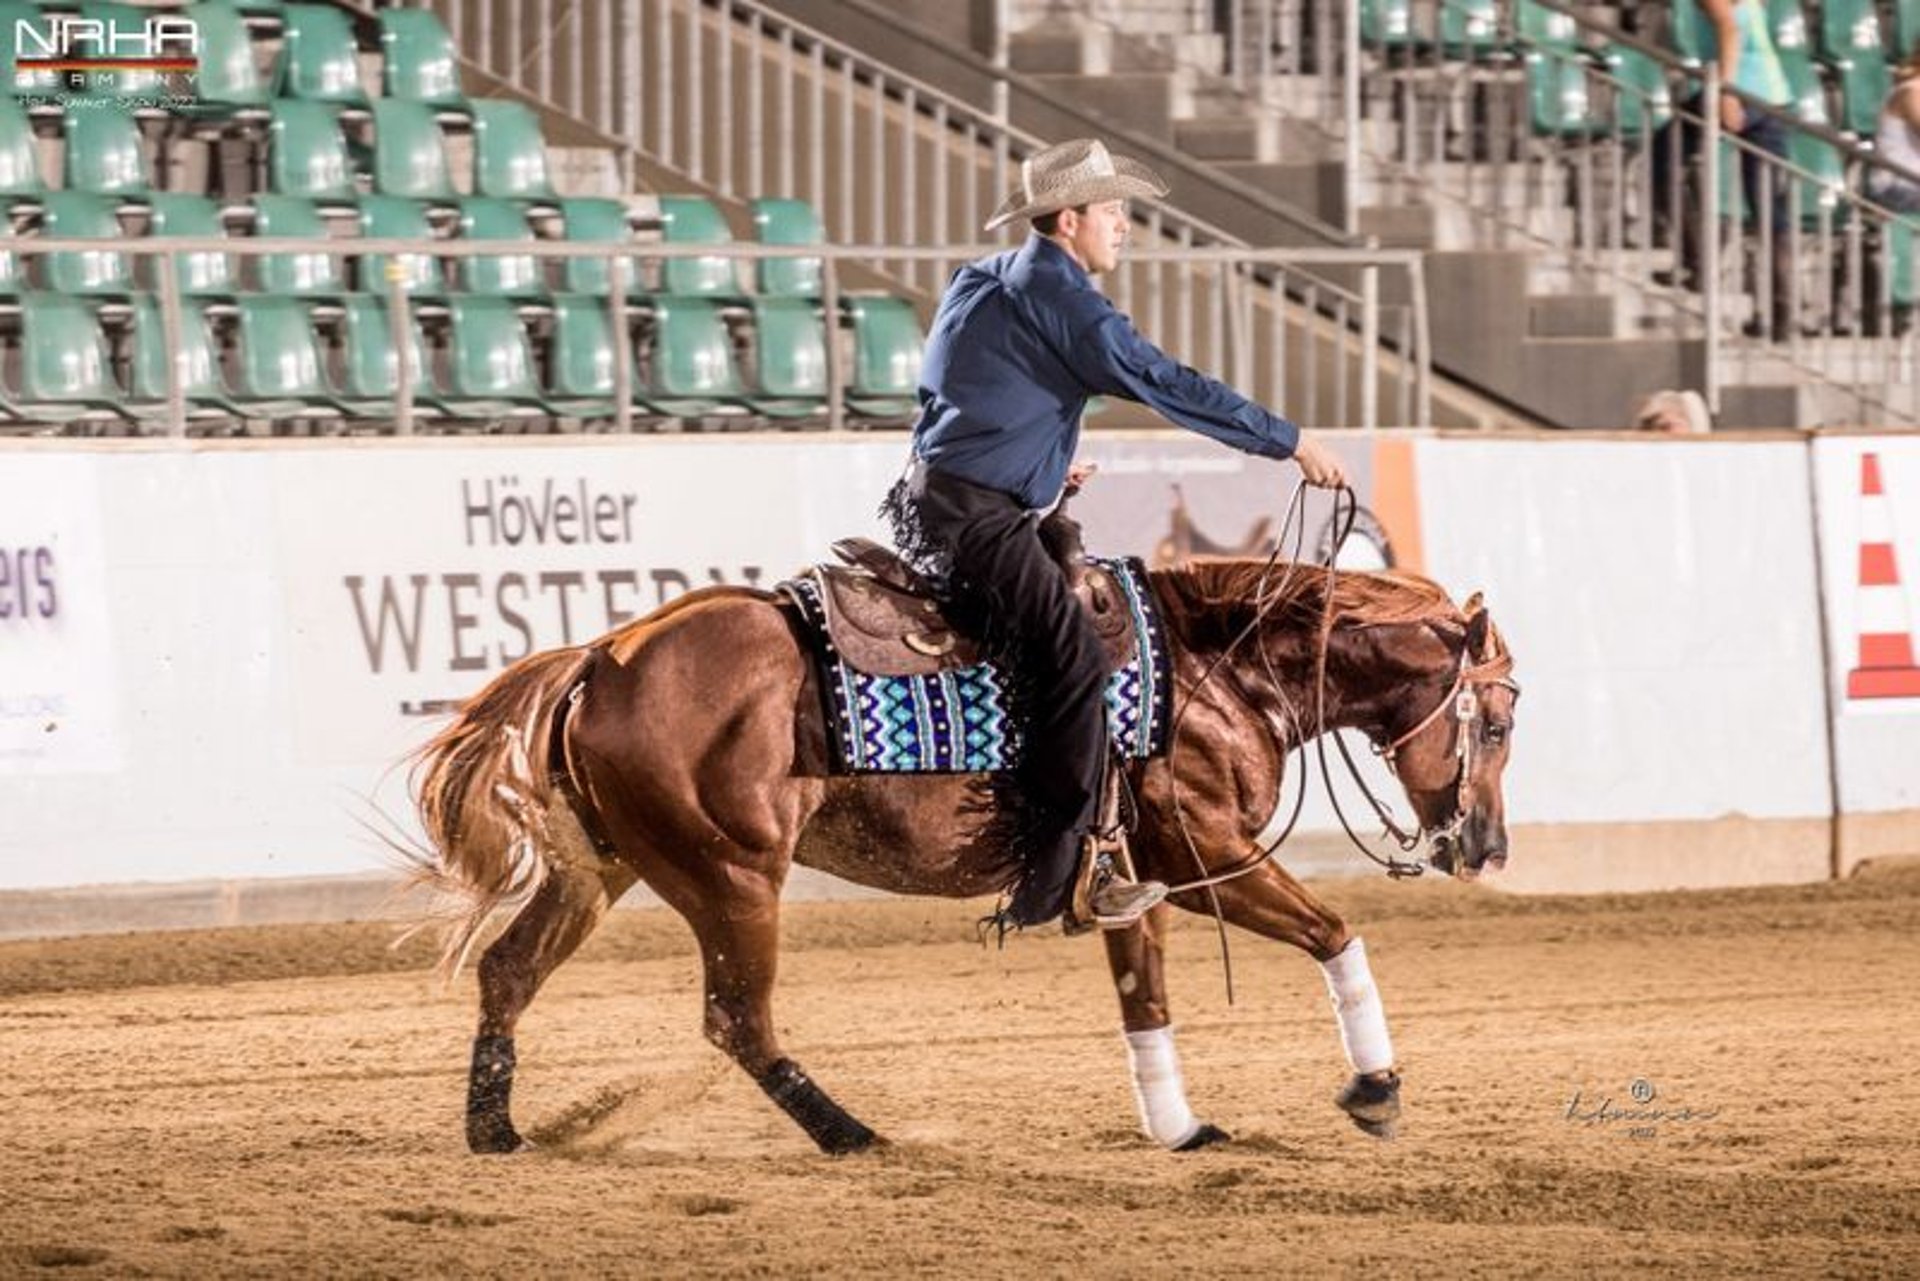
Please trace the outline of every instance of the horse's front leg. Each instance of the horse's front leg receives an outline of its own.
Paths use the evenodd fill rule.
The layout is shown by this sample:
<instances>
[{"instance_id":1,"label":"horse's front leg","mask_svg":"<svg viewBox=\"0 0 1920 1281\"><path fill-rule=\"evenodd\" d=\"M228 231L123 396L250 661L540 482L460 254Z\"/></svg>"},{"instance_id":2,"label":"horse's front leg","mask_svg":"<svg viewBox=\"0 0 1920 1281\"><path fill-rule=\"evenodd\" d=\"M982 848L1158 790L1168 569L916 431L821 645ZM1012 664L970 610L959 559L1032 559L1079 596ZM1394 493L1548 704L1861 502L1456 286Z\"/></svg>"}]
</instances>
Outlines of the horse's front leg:
<instances>
[{"instance_id":1,"label":"horse's front leg","mask_svg":"<svg viewBox=\"0 0 1920 1281\"><path fill-rule=\"evenodd\" d=\"M1228 1140L1227 1132L1195 1118L1187 1101L1172 1030L1164 980L1164 950L1170 913L1163 905L1126 929L1105 932L1104 940L1120 1003L1130 1069L1142 1127L1148 1137L1177 1152L1191 1151Z\"/></svg>"},{"instance_id":2,"label":"horse's front leg","mask_svg":"<svg viewBox=\"0 0 1920 1281\"><path fill-rule=\"evenodd\" d=\"M1398 1076L1381 998L1371 973L1364 942L1351 932L1344 921L1276 863L1269 861L1254 871L1216 887L1221 911L1228 923L1300 948L1319 961L1337 1019L1341 1041L1354 1075L1335 1099L1361 1129L1380 1138L1391 1138L1400 1109ZM1174 904L1202 914L1211 912L1204 890L1175 896Z\"/></svg>"}]
</instances>

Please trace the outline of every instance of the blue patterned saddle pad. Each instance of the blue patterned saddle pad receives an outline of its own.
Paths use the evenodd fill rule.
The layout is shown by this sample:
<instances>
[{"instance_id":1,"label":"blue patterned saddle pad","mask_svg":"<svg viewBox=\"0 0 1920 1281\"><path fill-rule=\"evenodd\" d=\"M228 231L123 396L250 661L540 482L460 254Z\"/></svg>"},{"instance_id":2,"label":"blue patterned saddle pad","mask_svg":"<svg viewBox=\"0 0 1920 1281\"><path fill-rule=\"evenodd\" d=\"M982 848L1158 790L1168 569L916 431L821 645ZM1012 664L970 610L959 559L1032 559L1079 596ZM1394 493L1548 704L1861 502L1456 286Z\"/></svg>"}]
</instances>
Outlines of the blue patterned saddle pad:
<instances>
[{"instance_id":1,"label":"blue patterned saddle pad","mask_svg":"<svg viewBox=\"0 0 1920 1281\"><path fill-rule=\"evenodd\" d=\"M826 646L826 617L817 586L809 577L780 583L780 589L797 604L813 635L824 686L824 699L839 773L996 772L1019 762L1022 733L1008 711L1004 680L995 665L983 664L927 675L880 675L857 671ZM1129 609L1136 642L1134 659L1110 675L1105 692L1108 725L1114 743L1123 756L1145 758L1165 752L1171 697L1170 669L1163 630L1142 563L1133 557L1095 560L1110 571Z\"/></svg>"}]
</instances>

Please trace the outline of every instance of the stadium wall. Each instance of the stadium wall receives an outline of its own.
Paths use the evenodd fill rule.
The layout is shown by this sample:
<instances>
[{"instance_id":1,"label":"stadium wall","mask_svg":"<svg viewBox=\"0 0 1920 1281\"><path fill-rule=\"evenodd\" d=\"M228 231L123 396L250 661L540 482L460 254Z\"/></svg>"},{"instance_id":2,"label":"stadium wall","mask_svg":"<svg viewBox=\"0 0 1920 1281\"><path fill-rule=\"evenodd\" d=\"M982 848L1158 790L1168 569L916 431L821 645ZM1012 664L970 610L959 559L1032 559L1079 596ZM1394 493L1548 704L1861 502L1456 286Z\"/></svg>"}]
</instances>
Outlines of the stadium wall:
<instances>
[{"instance_id":1,"label":"stadium wall","mask_svg":"<svg viewBox=\"0 0 1920 1281\"><path fill-rule=\"evenodd\" d=\"M142 882L300 885L386 867L363 822L406 814L402 759L457 701L527 649L580 640L709 581L767 586L847 533L880 534L872 509L904 459L901 437L808 437L487 438L297 442L8 442L0 447L0 892ZM1503 883L1518 890L1620 890L1822 879L1876 856L1920 853L1920 697L1911 649L1920 567L1920 437L1535 439L1340 435L1368 512L1342 563L1422 568L1462 597L1481 589L1514 650L1525 692L1507 794L1515 857ZM1104 472L1076 507L1096 550L1164 555L1182 500L1198 537L1232 548L1284 511L1295 473L1179 433L1098 433L1084 447ZM1370 871L1335 835L1332 810L1316 795L1287 862L1306 873ZM1304 505L1303 552L1313 555L1328 536L1331 509L1317 493Z\"/></svg>"}]
</instances>

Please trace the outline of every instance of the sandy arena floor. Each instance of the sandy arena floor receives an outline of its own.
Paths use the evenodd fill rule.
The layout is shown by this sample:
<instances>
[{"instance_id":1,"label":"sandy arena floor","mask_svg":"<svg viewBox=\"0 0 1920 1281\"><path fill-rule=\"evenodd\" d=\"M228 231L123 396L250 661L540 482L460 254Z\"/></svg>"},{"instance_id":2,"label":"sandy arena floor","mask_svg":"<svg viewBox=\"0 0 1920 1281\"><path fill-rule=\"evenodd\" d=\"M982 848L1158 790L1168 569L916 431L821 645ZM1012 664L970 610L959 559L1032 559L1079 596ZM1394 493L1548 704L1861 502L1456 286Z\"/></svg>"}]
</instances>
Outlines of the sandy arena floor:
<instances>
[{"instance_id":1,"label":"sandy arena floor","mask_svg":"<svg viewBox=\"0 0 1920 1281\"><path fill-rule=\"evenodd\" d=\"M966 1275L1733 1275L1920 1275L1920 875L1908 869L1815 887L1633 898L1517 899L1465 886L1341 881L1323 887L1366 935L1402 1057L1408 1111L1397 1143L1367 1139L1329 1103L1345 1072L1317 968L1296 952L1234 935L1238 1004L1226 1003L1211 925L1196 921L1176 938L1172 985L1191 1099L1236 1141L1189 1157L1166 1154L1138 1137L1102 950L1093 939L1026 938L995 952L972 942L971 904L894 902L790 908L779 1012L788 1050L847 1107L893 1141L879 1154L827 1160L698 1035L698 968L683 926L662 911L618 913L534 1006L521 1028L518 1119L544 1148L512 1159L468 1157L459 1128L473 1006L470 979L441 992L423 970L425 949L387 952L384 924L139 935L0 944L0 1277L66 1275ZM1640 1128L1599 1111L1631 1106L1634 1081L1679 1118Z\"/></svg>"}]
</instances>

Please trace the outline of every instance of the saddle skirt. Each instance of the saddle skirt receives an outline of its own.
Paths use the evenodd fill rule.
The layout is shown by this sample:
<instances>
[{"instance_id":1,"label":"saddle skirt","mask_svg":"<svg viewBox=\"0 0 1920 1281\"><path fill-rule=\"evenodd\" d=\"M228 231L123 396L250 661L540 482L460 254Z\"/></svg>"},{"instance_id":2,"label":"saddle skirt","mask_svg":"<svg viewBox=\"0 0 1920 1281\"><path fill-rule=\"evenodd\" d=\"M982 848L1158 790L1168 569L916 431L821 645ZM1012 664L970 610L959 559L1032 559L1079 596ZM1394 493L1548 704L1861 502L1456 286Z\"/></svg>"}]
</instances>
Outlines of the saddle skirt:
<instances>
[{"instance_id":1,"label":"saddle skirt","mask_svg":"<svg viewBox=\"0 0 1920 1281\"><path fill-rule=\"evenodd\" d=\"M1006 677L983 658L979 644L952 628L918 575L889 550L862 538L833 545L849 565L815 565L777 588L793 602L815 644L838 768L844 772L977 772L1010 768L1017 763L1022 735L1008 702ZM1171 685L1165 642L1142 564L1136 560L1088 560L1076 586L1105 652L1109 674L1106 697L1110 733L1121 754L1144 758L1164 751Z\"/></svg>"}]
</instances>

